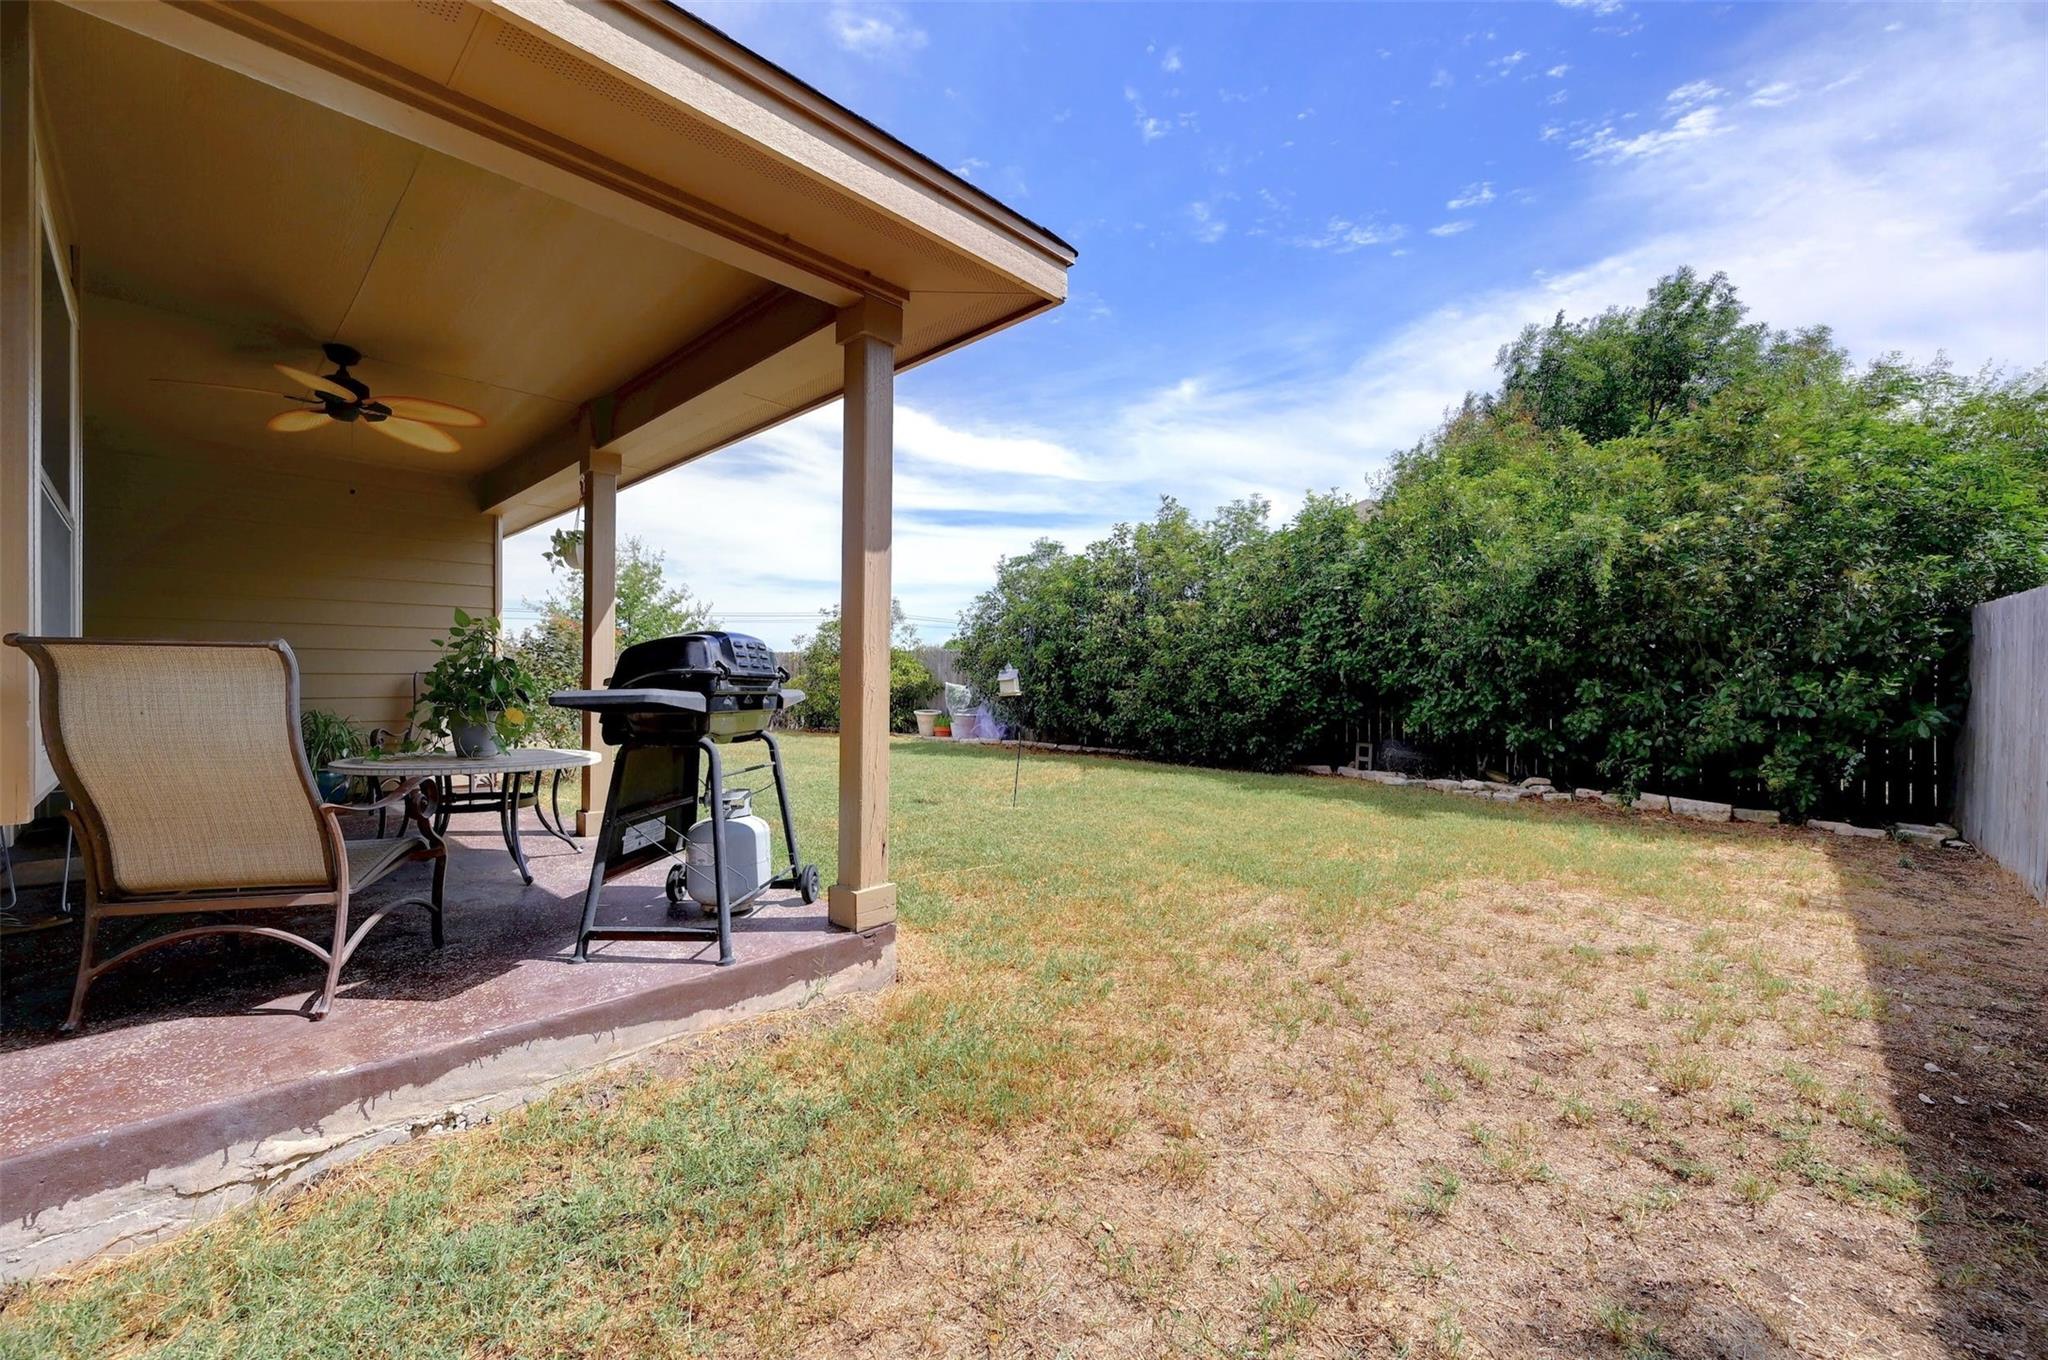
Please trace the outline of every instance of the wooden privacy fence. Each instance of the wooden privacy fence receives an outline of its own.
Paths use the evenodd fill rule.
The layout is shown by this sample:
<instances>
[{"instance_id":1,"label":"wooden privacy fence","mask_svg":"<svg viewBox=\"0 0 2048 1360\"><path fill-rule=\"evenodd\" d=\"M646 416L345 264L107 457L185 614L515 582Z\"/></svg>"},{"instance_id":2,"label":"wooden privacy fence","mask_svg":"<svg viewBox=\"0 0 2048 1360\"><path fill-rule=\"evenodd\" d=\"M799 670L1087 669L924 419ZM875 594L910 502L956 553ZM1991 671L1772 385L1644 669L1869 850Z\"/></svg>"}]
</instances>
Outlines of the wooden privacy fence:
<instances>
[{"instance_id":1,"label":"wooden privacy fence","mask_svg":"<svg viewBox=\"0 0 2048 1360\"><path fill-rule=\"evenodd\" d=\"M1956 825L1966 839L2013 870L2036 896L2048 902L2048 585L1977 606L1972 614L1971 695L1957 753Z\"/></svg>"},{"instance_id":2,"label":"wooden privacy fence","mask_svg":"<svg viewBox=\"0 0 2048 1360\"><path fill-rule=\"evenodd\" d=\"M1824 795L1808 815L1877 827L1899 822L1930 824L1948 815L1953 804L1954 737L1944 732L1922 739L1869 740L1863 745L1851 775ZM1575 783L1606 787L1608 782L1582 762L1556 761L1535 752L1512 750L1500 742L1446 743L1411 737L1400 709L1375 706L1348 727L1349 740L1343 751L1330 753L1339 762L1370 757L1375 768L1389 769L1388 743L1410 743L1427 751L1434 773L1473 777L1493 769L1517 779L1539 774L1567 785ZM1705 769L1686 777L1652 775L1644 791L1734 803L1738 807L1776 809L1780 802L1760 778L1723 769ZM1955 690L1950 678L1938 674L1913 697L1934 707Z\"/></svg>"}]
</instances>

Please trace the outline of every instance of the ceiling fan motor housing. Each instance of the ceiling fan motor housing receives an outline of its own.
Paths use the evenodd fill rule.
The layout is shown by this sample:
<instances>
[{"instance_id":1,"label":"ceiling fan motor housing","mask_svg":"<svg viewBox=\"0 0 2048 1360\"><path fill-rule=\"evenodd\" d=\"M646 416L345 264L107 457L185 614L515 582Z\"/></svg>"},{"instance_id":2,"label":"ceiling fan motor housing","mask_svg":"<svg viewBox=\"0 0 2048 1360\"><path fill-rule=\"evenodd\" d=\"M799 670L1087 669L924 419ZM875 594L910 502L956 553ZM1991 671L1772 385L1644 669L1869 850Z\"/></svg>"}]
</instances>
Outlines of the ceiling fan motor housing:
<instances>
[{"instance_id":1,"label":"ceiling fan motor housing","mask_svg":"<svg viewBox=\"0 0 2048 1360\"><path fill-rule=\"evenodd\" d=\"M367 410L369 391L368 386L349 372L351 366L362 361L360 352L350 346L336 342L326 342L322 347L327 358L336 365L336 370L325 376L327 380L349 391L354 397L353 403L344 403L329 394L322 394L328 404L328 413L338 419L353 420L358 413L369 414L378 419L390 413L382 408L374 413Z\"/></svg>"}]
</instances>

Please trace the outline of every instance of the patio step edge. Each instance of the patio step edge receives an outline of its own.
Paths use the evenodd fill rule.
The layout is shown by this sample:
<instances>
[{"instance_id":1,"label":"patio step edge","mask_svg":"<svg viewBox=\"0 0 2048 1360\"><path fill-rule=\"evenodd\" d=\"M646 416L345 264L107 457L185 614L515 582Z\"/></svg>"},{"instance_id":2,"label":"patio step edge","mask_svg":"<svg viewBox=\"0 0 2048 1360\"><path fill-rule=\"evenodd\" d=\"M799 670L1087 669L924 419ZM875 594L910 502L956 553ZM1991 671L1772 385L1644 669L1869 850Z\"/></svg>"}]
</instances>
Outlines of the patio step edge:
<instances>
[{"instance_id":1,"label":"patio step edge","mask_svg":"<svg viewBox=\"0 0 2048 1360\"><path fill-rule=\"evenodd\" d=\"M91 1259L141 1249L262 1196L290 1193L358 1156L420 1136L468 1127L541 1097L557 1086L630 1061L668 1042L762 1015L887 986L896 973L893 924L872 931L834 936L802 950L594 1003L426 1050L372 1062L23 1151L0 1161L0 1282L31 1278Z\"/></svg>"}]
</instances>

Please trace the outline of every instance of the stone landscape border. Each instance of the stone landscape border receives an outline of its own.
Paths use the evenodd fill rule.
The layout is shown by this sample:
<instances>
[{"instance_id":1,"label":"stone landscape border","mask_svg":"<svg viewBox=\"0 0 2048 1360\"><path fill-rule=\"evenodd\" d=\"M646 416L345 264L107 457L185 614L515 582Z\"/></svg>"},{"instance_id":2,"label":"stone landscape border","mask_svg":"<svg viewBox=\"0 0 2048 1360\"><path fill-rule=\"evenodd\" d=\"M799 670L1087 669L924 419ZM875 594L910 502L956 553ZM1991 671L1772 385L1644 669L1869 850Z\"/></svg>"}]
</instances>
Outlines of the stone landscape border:
<instances>
[{"instance_id":1,"label":"stone landscape border","mask_svg":"<svg viewBox=\"0 0 2048 1360\"><path fill-rule=\"evenodd\" d=\"M1535 775L1516 783L1475 779L1418 779L1396 773L1346 766L1308 765L1296 767L1296 773L1314 776L1352 778L1389 787L1421 788L1434 792L1512 803L1533 799L1546 803L1596 803L1638 813L1657 813L1706 822L1739 822L1774 825L1782 820L1776 810L1738 808L1728 803L1646 792L1631 797L1590 788L1556 789L1549 778ZM1893 838L1909 843L1960 849L1969 847L1951 825L1898 823L1886 828L1863 827L1844 822L1815 819L1803 824L1812 831L1854 838Z\"/></svg>"}]
</instances>

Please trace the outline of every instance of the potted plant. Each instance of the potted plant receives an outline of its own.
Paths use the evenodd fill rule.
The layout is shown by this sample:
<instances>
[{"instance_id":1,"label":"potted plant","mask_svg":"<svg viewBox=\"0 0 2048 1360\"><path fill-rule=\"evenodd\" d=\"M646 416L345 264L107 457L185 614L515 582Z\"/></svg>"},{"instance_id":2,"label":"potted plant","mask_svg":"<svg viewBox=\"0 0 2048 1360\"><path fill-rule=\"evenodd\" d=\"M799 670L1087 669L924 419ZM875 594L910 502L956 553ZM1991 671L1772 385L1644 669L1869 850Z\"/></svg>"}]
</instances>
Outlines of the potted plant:
<instances>
[{"instance_id":1,"label":"potted plant","mask_svg":"<svg viewBox=\"0 0 2048 1360\"><path fill-rule=\"evenodd\" d=\"M500 621L494 616L473 617L458 608L447 638L434 640L442 655L425 674L415 724L421 733L451 741L458 754L474 757L490 756L505 748L516 746L528 722L527 709L539 684L518 659L503 653Z\"/></svg>"},{"instance_id":2,"label":"potted plant","mask_svg":"<svg viewBox=\"0 0 2048 1360\"><path fill-rule=\"evenodd\" d=\"M367 740L341 716L330 711L310 709L301 712L300 727L303 745L322 800L333 804L345 801L349 776L327 771L325 767L333 761L365 754L368 746Z\"/></svg>"}]
</instances>

